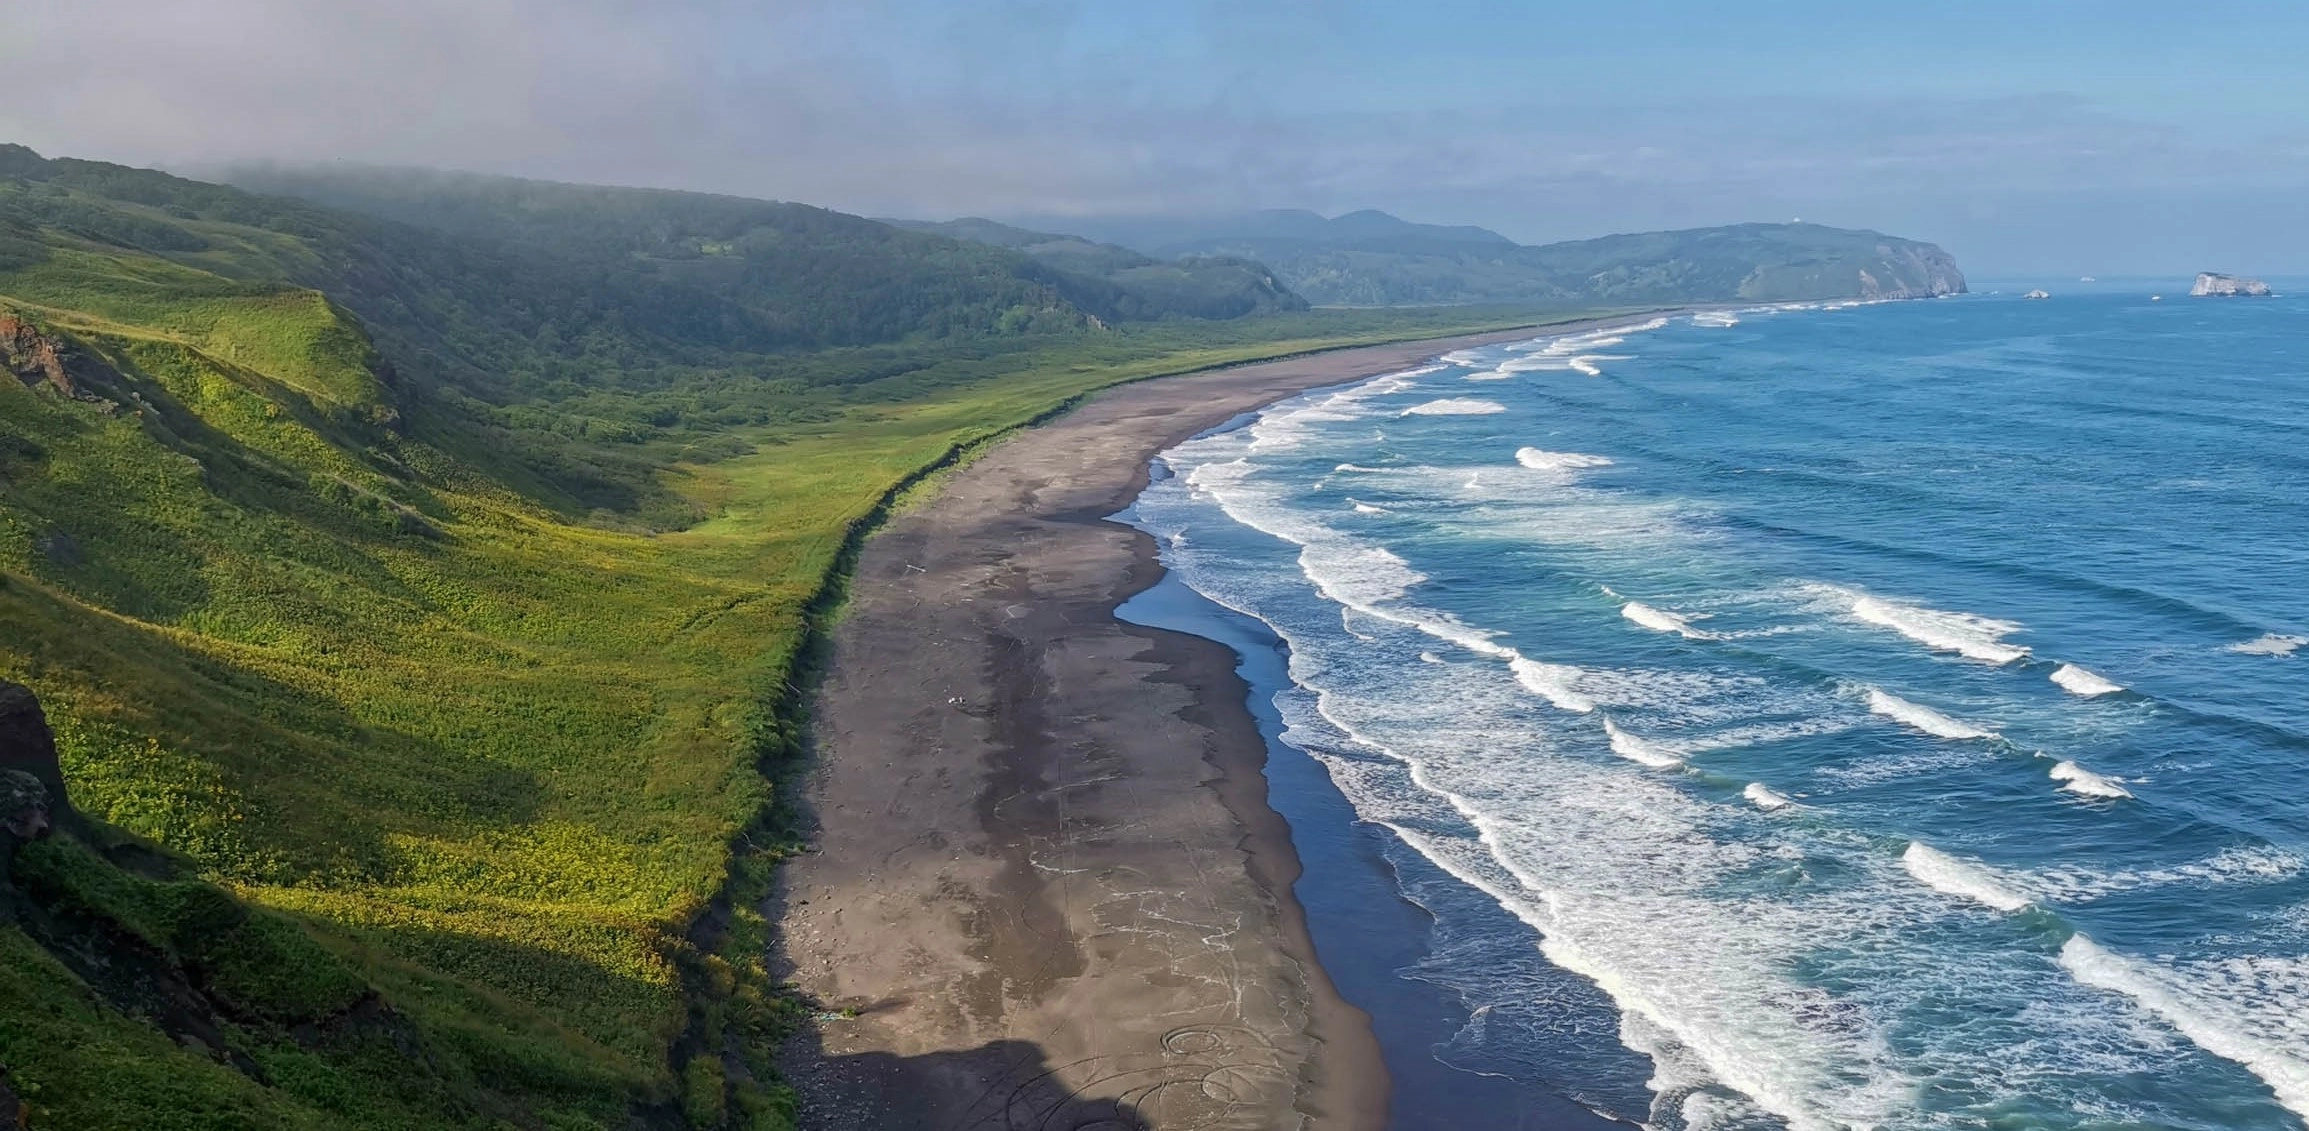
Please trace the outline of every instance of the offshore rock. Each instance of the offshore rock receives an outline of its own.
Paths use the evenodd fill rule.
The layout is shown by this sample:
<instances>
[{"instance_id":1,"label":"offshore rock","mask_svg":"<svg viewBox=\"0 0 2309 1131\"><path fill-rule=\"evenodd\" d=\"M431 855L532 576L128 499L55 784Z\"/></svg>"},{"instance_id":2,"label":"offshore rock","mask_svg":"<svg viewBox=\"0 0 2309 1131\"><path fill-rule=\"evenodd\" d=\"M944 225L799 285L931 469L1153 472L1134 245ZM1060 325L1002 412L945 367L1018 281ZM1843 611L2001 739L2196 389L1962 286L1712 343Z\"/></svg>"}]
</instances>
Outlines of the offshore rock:
<instances>
[{"instance_id":1,"label":"offshore rock","mask_svg":"<svg viewBox=\"0 0 2309 1131\"><path fill-rule=\"evenodd\" d=\"M2237 296L2266 296L2271 294L2270 286L2262 280L2210 272L2198 273L2191 291L2192 296L2232 297Z\"/></svg>"}]
</instances>

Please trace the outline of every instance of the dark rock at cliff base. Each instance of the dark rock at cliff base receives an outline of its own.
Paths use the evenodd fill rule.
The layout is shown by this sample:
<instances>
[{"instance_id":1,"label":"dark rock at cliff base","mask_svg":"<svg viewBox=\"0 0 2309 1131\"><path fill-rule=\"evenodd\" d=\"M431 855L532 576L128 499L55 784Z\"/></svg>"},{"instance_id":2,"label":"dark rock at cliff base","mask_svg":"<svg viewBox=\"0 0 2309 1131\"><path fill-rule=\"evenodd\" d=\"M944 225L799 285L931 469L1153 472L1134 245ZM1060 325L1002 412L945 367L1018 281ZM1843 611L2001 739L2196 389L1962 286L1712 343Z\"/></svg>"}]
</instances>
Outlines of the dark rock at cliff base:
<instances>
[{"instance_id":1,"label":"dark rock at cliff base","mask_svg":"<svg viewBox=\"0 0 2309 1131\"><path fill-rule=\"evenodd\" d=\"M0 681L0 770L19 770L42 782L57 803L64 802L65 789L53 736L37 698L30 689L18 684Z\"/></svg>"},{"instance_id":2,"label":"dark rock at cliff base","mask_svg":"<svg viewBox=\"0 0 2309 1131\"><path fill-rule=\"evenodd\" d=\"M52 733L34 693L20 685L0 681L0 869L4 867L18 845L46 834L52 828L78 829L81 823L69 803Z\"/></svg>"},{"instance_id":3,"label":"dark rock at cliff base","mask_svg":"<svg viewBox=\"0 0 2309 1131\"><path fill-rule=\"evenodd\" d=\"M2205 272L2198 275L2190 293L2194 296L2234 297L2241 296L2266 296L2272 293L2267 283L2261 280L2210 272Z\"/></svg>"},{"instance_id":4,"label":"dark rock at cliff base","mask_svg":"<svg viewBox=\"0 0 2309 1131\"><path fill-rule=\"evenodd\" d=\"M25 1115L21 1102L10 1086L6 1069L0 1066L0 1128L9 1129L20 1129L26 1126Z\"/></svg>"},{"instance_id":5,"label":"dark rock at cliff base","mask_svg":"<svg viewBox=\"0 0 2309 1131\"><path fill-rule=\"evenodd\" d=\"M48 790L36 779L20 770L0 770L0 892L6 891L12 883L12 869L17 852L23 845L46 837L52 830L52 815Z\"/></svg>"}]
</instances>

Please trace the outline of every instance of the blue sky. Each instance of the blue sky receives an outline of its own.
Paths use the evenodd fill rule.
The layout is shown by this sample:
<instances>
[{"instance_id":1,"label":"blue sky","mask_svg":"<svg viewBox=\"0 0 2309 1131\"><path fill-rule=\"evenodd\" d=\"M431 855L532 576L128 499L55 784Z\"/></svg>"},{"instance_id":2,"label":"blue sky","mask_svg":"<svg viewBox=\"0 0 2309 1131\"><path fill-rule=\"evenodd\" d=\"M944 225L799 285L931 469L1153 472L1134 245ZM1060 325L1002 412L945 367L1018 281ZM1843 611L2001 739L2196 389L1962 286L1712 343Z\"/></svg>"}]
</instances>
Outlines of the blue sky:
<instances>
[{"instance_id":1,"label":"blue sky","mask_svg":"<svg viewBox=\"0 0 2309 1131\"><path fill-rule=\"evenodd\" d=\"M1359 0L1239 0L1179 3L1006 0L968 5L917 0L404 0L390 5L238 0L171 6L144 0L78 0L72 5L0 5L0 60L11 76L0 133L44 150L187 168L245 159L365 160L776 196L878 214L1036 216L1210 212L1259 207L1382 208L1420 221L1482 223L1524 240L1795 216L1939 240L1977 273L2309 272L2309 5L2126 3L1376 3Z\"/></svg>"}]
</instances>

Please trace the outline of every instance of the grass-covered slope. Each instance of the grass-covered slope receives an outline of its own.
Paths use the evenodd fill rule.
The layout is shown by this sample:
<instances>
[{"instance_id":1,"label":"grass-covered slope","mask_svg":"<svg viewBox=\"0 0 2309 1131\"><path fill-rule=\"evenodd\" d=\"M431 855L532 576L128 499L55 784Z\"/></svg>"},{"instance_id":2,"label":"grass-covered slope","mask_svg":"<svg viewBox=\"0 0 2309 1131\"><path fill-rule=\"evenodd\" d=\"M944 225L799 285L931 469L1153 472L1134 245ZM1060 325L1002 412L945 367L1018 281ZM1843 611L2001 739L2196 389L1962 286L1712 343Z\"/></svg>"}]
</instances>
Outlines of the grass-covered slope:
<instances>
[{"instance_id":1,"label":"grass-covered slope","mask_svg":"<svg viewBox=\"0 0 2309 1131\"><path fill-rule=\"evenodd\" d=\"M749 345L754 328L658 320L650 283L586 268L552 248L469 239L150 173L0 150L0 678L38 694L73 803L90 821L0 862L0 1103L21 1101L34 1128L784 1126L774 1086L747 1084L784 1017L763 971L763 924L749 909L777 845L762 835L770 763L790 744L797 657L848 538L903 482L976 442L1113 381L1323 346L1530 320L1498 311L1297 314L1232 322L1005 329L973 281L925 329L855 346ZM749 310L763 291L695 284Z\"/></svg>"}]
</instances>

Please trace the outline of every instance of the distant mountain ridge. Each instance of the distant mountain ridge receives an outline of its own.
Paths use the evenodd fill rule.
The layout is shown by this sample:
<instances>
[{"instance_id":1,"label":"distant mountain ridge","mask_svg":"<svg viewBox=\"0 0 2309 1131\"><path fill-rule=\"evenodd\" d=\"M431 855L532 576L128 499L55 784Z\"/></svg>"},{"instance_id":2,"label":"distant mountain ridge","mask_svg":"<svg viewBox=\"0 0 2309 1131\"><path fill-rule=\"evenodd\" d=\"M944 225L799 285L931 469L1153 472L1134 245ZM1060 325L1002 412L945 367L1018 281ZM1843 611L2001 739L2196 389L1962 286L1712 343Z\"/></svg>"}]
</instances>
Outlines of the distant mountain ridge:
<instances>
[{"instance_id":1,"label":"distant mountain ridge","mask_svg":"<svg viewBox=\"0 0 2309 1131\"><path fill-rule=\"evenodd\" d=\"M1521 245L1489 229L1411 223L1381 212L1361 211L1327 219L1311 212L1279 210L1203 219L1084 219L1073 222L1078 231L1155 256L1229 256L1266 263L1289 288L1317 305L1376 306L1575 302L1662 303L1908 298L1965 292L1966 284L1952 256L1936 245L1873 232L1799 223L1741 225L1621 235L1535 246Z\"/></svg>"},{"instance_id":2,"label":"distant mountain ridge","mask_svg":"<svg viewBox=\"0 0 2309 1131\"><path fill-rule=\"evenodd\" d=\"M949 305L948 291L1001 292L997 300L1033 308L1043 322L1082 314L1108 322L1175 319L1222 320L1307 307L1263 266L1227 260L1167 265L1118 247L1101 257L1032 255L1041 233L1000 232L983 220L966 235L949 225L895 224L802 204L670 190L595 186L410 168L252 166L229 170L228 179L240 187L493 244L513 242L597 266L620 277L647 276L653 285L687 285L713 292L714 301L738 303L734 318L838 319L837 308L901 312L920 321L875 330L885 339L920 330L945 335L955 327L933 323Z\"/></svg>"},{"instance_id":3,"label":"distant mountain ridge","mask_svg":"<svg viewBox=\"0 0 2309 1131\"><path fill-rule=\"evenodd\" d=\"M1082 237L1030 230L975 217L943 222L884 220L895 227L1017 250L1053 272L1052 278L1066 298L1108 320L1157 320L1167 317L1221 319L1307 308L1308 302L1285 287L1268 266L1247 258L1190 254L1159 259L1112 243L1098 243Z\"/></svg>"}]
</instances>

